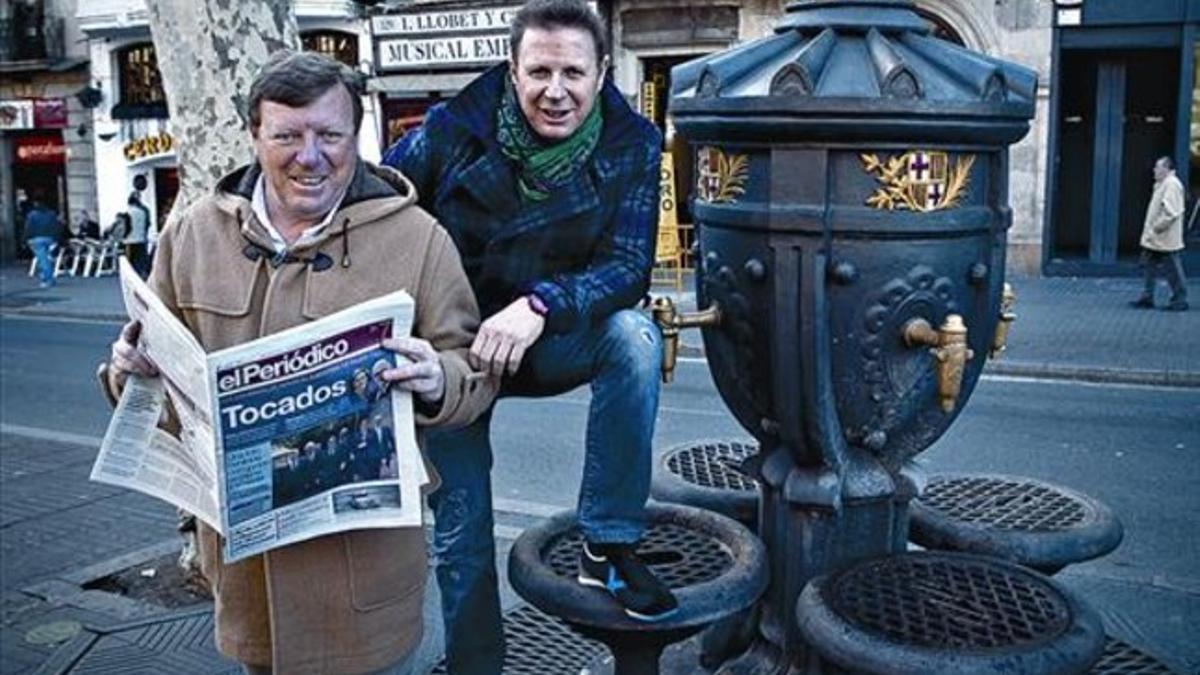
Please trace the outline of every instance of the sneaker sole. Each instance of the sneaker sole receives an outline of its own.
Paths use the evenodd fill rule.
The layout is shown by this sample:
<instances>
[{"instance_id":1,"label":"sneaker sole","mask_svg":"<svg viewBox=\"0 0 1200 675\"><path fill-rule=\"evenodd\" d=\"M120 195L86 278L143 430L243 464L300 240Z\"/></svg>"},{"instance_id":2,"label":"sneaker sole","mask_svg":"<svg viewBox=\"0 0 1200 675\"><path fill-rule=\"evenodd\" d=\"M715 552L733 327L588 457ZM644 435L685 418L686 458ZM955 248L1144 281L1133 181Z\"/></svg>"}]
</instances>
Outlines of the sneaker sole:
<instances>
[{"instance_id":1,"label":"sneaker sole","mask_svg":"<svg viewBox=\"0 0 1200 675\"><path fill-rule=\"evenodd\" d=\"M642 614L628 608L622 607L625 614L631 618L646 623L653 623L662 621L670 618L678 613L678 607L664 613L653 615ZM608 592L607 585L603 582L596 578L579 574L577 577L577 582L584 586L603 590L615 599L615 596Z\"/></svg>"}]
</instances>

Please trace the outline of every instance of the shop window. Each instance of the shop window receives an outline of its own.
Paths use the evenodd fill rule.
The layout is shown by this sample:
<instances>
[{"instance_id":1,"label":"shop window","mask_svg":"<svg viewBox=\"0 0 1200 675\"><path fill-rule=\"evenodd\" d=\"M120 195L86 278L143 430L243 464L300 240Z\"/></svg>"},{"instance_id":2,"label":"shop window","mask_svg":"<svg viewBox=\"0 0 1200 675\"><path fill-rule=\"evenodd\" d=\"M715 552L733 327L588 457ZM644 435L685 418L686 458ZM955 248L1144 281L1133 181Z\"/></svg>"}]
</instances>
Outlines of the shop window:
<instances>
[{"instance_id":1,"label":"shop window","mask_svg":"<svg viewBox=\"0 0 1200 675\"><path fill-rule=\"evenodd\" d=\"M937 38L965 47L965 41L954 27L942 17L927 10L918 7L916 11L925 22L929 28L931 36Z\"/></svg>"},{"instance_id":2,"label":"shop window","mask_svg":"<svg viewBox=\"0 0 1200 675\"><path fill-rule=\"evenodd\" d=\"M338 31L326 30L320 31L307 32L301 35L302 48L306 51L316 52L332 58L348 66L353 69L357 68L359 52L358 47L358 39L356 35Z\"/></svg>"},{"instance_id":3,"label":"shop window","mask_svg":"<svg viewBox=\"0 0 1200 675\"><path fill-rule=\"evenodd\" d=\"M120 50L117 54L117 70L119 86L120 102L113 108L112 115L113 119L164 118L168 116L165 92L163 88L161 75L158 68L154 45L150 43L140 43Z\"/></svg>"}]
</instances>

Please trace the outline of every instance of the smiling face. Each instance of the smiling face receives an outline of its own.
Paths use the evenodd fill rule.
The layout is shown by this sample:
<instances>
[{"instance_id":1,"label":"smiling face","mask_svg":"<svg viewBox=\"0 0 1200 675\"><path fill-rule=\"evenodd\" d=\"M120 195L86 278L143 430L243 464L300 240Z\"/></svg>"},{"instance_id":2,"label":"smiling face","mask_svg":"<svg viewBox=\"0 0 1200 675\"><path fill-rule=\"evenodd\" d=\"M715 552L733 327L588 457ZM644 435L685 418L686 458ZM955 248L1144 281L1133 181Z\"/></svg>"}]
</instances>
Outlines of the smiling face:
<instances>
[{"instance_id":1,"label":"smiling face","mask_svg":"<svg viewBox=\"0 0 1200 675\"><path fill-rule=\"evenodd\" d=\"M547 140L556 141L567 138L580 126L595 104L603 82L603 73L607 66L607 59L602 63L597 63L596 46L590 33L582 29L562 27L548 29L530 27L524 32L518 51L510 65L510 72L517 98L524 116L535 133Z\"/></svg>"},{"instance_id":2,"label":"smiling face","mask_svg":"<svg viewBox=\"0 0 1200 675\"><path fill-rule=\"evenodd\" d=\"M296 108L275 101L263 100L259 107L261 124L251 132L256 154L264 174L268 210L274 226L284 235L293 234L322 220L335 205L352 178L358 155L350 95L341 85L332 87L308 105Z\"/></svg>"}]
</instances>

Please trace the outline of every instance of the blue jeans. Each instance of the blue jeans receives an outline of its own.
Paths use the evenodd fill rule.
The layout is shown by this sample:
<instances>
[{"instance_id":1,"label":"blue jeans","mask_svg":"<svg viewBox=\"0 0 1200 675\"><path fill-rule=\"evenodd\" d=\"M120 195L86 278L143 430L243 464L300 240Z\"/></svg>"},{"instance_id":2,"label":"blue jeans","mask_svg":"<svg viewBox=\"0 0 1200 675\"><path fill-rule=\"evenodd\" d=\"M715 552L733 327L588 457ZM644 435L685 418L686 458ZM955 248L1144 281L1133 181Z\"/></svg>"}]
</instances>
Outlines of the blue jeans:
<instances>
[{"instance_id":1,"label":"blue jeans","mask_svg":"<svg viewBox=\"0 0 1200 675\"><path fill-rule=\"evenodd\" d=\"M37 261L36 266L38 271L39 281L43 284L52 284L54 280L54 264L49 251L56 241L53 237L42 237L34 237L27 240L28 245L32 251Z\"/></svg>"},{"instance_id":2,"label":"blue jeans","mask_svg":"<svg viewBox=\"0 0 1200 675\"><path fill-rule=\"evenodd\" d=\"M597 542L635 542L644 530L644 506L649 494L651 470L651 444L658 403L661 350L659 329L644 315L634 310L621 310L593 328L560 335L543 335L527 353L517 375L505 383L501 396L553 396L590 382L592 395L586 432L584 468L577 507L579 524L587 539ZM442 604L449 672L453 675L496 675L501 672L504 650L496 572L490 478L492 455L489 434L491 410L470 426L454 430L428 430L424 447L443 480L440 489L429 498L435 519L433 551Z\"/></svg>"}]
</instances>

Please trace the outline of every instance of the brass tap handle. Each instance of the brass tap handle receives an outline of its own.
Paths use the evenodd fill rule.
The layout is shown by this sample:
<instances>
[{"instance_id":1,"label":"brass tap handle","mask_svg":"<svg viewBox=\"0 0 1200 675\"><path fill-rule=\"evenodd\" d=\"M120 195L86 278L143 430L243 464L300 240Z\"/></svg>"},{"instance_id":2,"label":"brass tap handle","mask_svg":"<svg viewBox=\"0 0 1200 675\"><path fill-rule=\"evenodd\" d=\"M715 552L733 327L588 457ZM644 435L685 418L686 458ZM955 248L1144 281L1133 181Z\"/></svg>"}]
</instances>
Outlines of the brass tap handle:
<instances>
[{"instance_id":1,"label":"brass tap handle","mask_svg":"<svg viewBox=\"0 0 1200 675\"><path fill-rule=\"evenodd\" d=\"M1016 316L1012 311L1017 297L1010 283L1004 282L998 321L989 354L992 359L999 358L1002 353L1006 349L1009 331Z\"/></svg>"},{"instance_id":2,"label":"brass tap handle","mask_svg":"<svg viewBox=\"0 0 1200 675\"><path fill-rule=\"evenodd\" d=\"M654 299L651 306L651 313L662 334L663 342L663 355L661 367L662 379L664 383L671 383L678 356L679 331L684 328L715 326L721 322L721 312L718 304L714 303L706 309L695 313L679 314L670 298L665 296Z\"/></svg>"},{"instance_id":3,"label":"brass tap handle","mask_svg":"<svg viewBox=\"0 0 1200 675\"><path fill-rule=\"evenodd\" d=\"M967 347L967 329L960 314L949 314L939 329L934 330L927 320L920 318L911 319L903 326L903 338L908 346L929 346L934 359L937 376L939 401L943 411L949 413L954 410L961 388L966 362L972 359L975 353Z\"/></svg>"}]
</instances>

